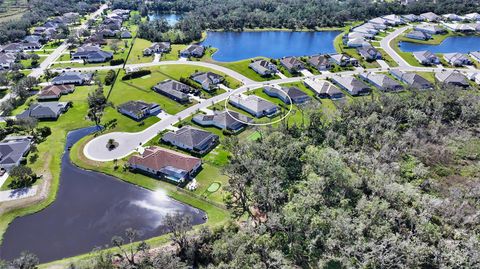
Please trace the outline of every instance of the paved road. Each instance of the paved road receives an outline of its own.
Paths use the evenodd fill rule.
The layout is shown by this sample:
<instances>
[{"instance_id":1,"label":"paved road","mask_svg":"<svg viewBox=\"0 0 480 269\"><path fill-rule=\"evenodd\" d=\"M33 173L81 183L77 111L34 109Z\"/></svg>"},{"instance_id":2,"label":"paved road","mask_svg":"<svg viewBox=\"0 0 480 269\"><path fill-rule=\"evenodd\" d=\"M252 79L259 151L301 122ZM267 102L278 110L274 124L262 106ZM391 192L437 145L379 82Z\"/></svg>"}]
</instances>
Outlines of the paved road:
<instances>
[{"instance_id":1,"label":"paved road","mask_svg":"<svg viewBox=\"0 0 480 269\"><path fill-rule=\"evenodd\" d=\"M389 54L394 61L397 62L400 67L410 67L411 65L406 62L390 45L391 41L400 35L408 29L411 27L409 26L404 26L406 27L399 28L385 37L380 41L380 47L388 54Z\"/></svg>"}]
</instances>

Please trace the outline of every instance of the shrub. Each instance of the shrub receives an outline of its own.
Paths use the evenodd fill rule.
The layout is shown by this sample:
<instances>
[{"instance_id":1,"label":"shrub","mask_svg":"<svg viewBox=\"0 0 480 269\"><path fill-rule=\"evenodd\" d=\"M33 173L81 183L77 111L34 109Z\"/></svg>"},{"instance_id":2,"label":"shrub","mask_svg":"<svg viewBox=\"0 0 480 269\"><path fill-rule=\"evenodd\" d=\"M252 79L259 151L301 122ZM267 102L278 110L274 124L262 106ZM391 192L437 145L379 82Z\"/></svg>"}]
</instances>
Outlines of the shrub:
<instances>
[{"instance_id":1,"label":"shrub","mask_svg":"<svg viewBox=\"0 0 480 269\"><path fill-rule=\"evenodd\" d=\"M149 70L140 70L138 71L137 71L129 73L122 77L122 80L126 80L138 78L143 76L151 74L151 71Z\"/></svg>"},{"instance_id":2,"label":"shrub","mask_svg":"<svg viewBox=\"0 0 480 269\"><path fill-rule=\"evenodd\" d=\"M110 62L110 64L111 66L120 65L124 63L125 62L124 59L112 59Z\"/></svg>"}]
</instances>

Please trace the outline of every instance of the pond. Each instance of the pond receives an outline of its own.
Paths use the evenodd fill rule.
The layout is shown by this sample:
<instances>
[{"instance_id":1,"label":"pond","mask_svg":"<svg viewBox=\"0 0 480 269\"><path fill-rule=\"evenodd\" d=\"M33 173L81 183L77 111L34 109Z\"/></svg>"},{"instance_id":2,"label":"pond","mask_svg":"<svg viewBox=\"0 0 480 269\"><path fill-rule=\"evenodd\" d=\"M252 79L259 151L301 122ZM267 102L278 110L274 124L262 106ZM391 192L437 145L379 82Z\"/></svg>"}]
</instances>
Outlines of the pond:
<instances>
[{"instance_id":1,"label":"pond","mask_svg":"<svg viewBox=\"0 0 480 269\"><path fill-rule=\"evenodd\" d=\"M441 44L436 45L422 44L404 41L399 43L400 49L405 52L412 52L428 50L434 53L452 53L456 52L463 53L468 53L472 51L476 51L480 50L480 36L454 36L446 38Z\"/></svg>"},{"instance_id":2,"label":"pond","mask_svg":"<svg viewBox=\"0 0 480 269\"><path fill-rule=\"evenodd\" d=\"M166 20L169 26L175 26L177 23L182 17L180 14L170 14L156 13L152 13L154 14L149 14L148 17L150 21L164 19Z\"/></svg>"},{"instance_id":3,"label":"pond","mask_svg":"<svg viewBox=\"0 0 480 269\"><path fill-rule=\"evenodd\" d=\"M123 235L127 228L133 228L141 232L141 239L151 238L168 232L163 224L165 214L177 212L181 214L191 215L194 224L200 224L204 222L205 216L204 212L169 198L160 191L154 192L126 183L115 178L100 173L88 171L78 168L70 162L69 154L63 154L60 184L56 200L48 207L37 213L15 219L10 225L4 235L3 243L0 247L0 258L9 260L19 256L21 252L27 250L37 255L42 263L89 252L95 247L110 244L111 238L116 235ZM83 137L93 132L95 128L88 128L70 132L67 138L67 149Z\"/></svg>"},{"instance_id":4,"label":"pond","mask_svg":"<svg viewBox=\"0 0 480 269\"><path fill-rule=\"evenodd\" d=\"M286 56L301 56L312 55L322 53L335 53L334 42L335 37L341 33L340 31L299 32L283 31L254 31L250 32L208 32L207 37L202 44L206 46L210 46L219 49L212 57L214 60L226 62L231 61L236 61L261 56L272 58L280 58Z\"/></svg>"}]
</instances>

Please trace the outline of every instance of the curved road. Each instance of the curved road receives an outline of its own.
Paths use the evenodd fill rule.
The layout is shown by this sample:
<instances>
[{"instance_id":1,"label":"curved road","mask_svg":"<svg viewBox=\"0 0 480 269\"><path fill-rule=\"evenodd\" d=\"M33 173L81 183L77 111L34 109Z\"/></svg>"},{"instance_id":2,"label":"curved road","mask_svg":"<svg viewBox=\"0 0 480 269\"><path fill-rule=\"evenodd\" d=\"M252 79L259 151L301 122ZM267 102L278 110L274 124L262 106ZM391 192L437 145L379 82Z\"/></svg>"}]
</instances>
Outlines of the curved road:
<instances>
[{"instance_id":1,"label":"curved road","mask_svg":"<svg viewBox=\"0 0 480 269\"><path fill-rule=\"evenodd\" d=\"M175 124L180 120L187 118L199 111L219 102L226 101L231 94L238 94L243 93L250 89L261 87L263 85L274 85L301 81L308 77L301 77L285 78L263 82L256 82L230 69L211 63L192 61L164 61L147 63L126 65L129 67L148 67L166 65L192 65L205 67L222 72L242 82L244 86L213 97L207 100L204 100L176 114L163 119L142 131L137 133L119 132L108 133L95 138L88 142L84 149L84 153L87 158L97 161L111 161L115 159L120 159L129 155L135 151L139 146L144 144L155 137L160 132L170 127ZM363 72L388 72L389 69L398 69L403 71L418 72L440 72L440 71L454 68L424 67L417 67L409 65L390 45L391 41L409 28L409 25L395 30L380 41L381 46L393 59L400 66L392 68L378 68L363 70L364 69L334 73L326 73L314 76L308 76L309 78L326 79L336 75L343 76L347 76L359 74ZM117 69L122 66L105 66L101 67L74 68L70 70L87 71ZM106 146L109 139L114 139L119 145L115 150L109 151ZM465 73L480 72L478 69L460 69Z\"/></svg>"}]
</instances>

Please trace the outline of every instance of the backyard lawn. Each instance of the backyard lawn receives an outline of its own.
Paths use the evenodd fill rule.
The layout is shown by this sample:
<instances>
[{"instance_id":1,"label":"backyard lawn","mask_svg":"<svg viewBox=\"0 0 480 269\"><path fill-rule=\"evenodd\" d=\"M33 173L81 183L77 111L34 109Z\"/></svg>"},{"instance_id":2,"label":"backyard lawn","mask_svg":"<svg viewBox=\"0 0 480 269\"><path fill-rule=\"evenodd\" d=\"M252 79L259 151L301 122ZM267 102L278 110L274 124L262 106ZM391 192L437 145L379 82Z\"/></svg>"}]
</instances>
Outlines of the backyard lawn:
<instances>
[{"instance_id":1,"label":"backyard lawn","mask_svg":"<svg viewBox=\"0 0 480 269\"><path fill-rule=\"evenodd\" d=\"M279 79L279 77L275 75L276 76L270 77L263 77L258 74L250 68L249 67L250 62L251 64L251 59L246 59L248 60L244 60L233 62L217 62L213 61L213 63L220 65L235 71L255 81L266 81L275 79Z\"/></svg>"}]
</instances>

